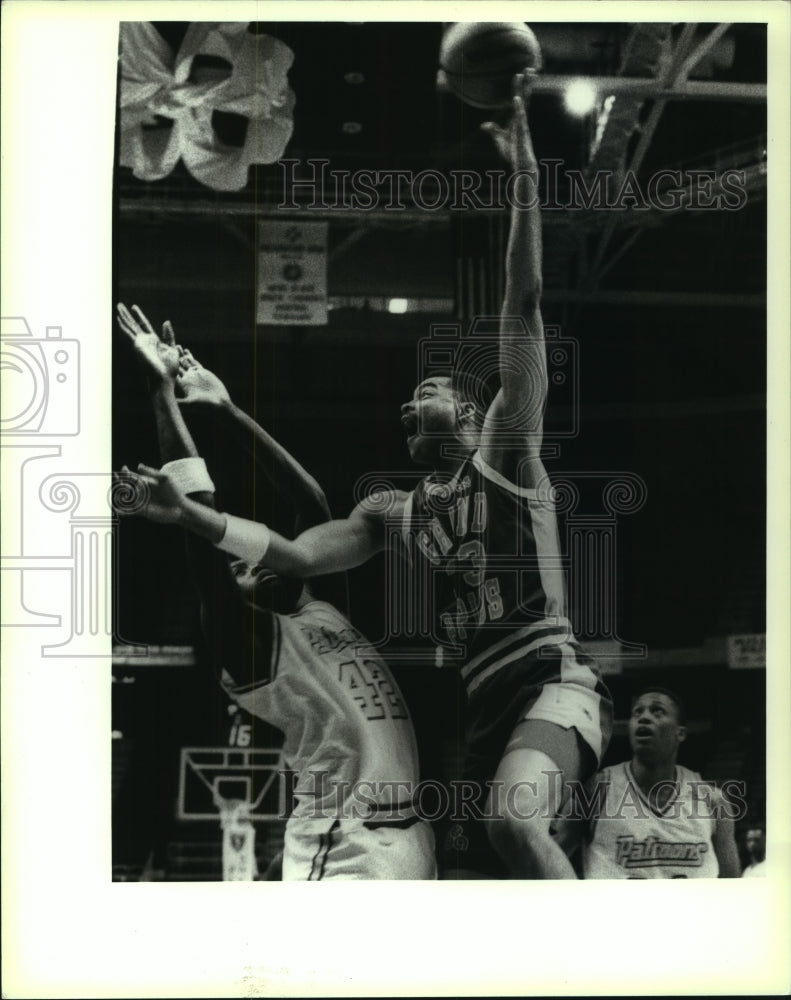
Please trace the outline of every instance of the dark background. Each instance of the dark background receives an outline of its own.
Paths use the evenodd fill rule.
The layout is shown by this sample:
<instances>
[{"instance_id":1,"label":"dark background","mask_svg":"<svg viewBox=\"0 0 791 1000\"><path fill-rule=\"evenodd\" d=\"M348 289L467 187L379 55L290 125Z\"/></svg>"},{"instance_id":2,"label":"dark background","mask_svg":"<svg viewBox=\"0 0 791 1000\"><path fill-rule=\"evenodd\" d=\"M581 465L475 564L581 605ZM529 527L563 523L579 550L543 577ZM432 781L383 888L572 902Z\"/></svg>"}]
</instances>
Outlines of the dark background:
<instances>
[{"instance_id":1,"label":"dark background","mask_svg":"<svg viewBox=\"0 0 791 1000\"><path fill-rule=\"evenodd\" d=\"M763 189L756 185L740 211L652 213L650 222L620 220L609 253L637 235L583 303L584 271L611 213L545 213L545 320L578 342L579 433L546 458L549 474L626 470L645 480L648 500L638 512L620 517L617 527L617 635L652 651L699 647L714 637L765 630L766 322L766 208ZM225 381L234 399L277 437L323 485L334 514L348 514L357 478L372 471L412 473L397 416L419 375L419 346L434 323L463 316L459 263L482 254L486 240L502 240L503 218L446 213L428 218L340 213L330 219L328 294L337 301L326 327L257 327L254 252L258 220L276 217L283 176L275 165L253 168L245 191L226 195L200 186L181 166L166 180L148 184L117 170L114 269L115 300L139 304L156 325L171 318L180 340ZM324 156L333 168L494 169L501 165L477 125L488 116L434 89L440 24L293 24L253 25L291 45L296 57L289 78L296 94L295 131L285 155L302 160ZM187 667L116 669L113 726L134 742L139 790L118 799L117 818L155 798L144 776L185 743L227 742L227 705L203 676ZM698 768L728 760L722 743L734 742L740 772L763 782L764 672L727 670L724 662L699 656L690 667L646 668L611 678L618 719L625 716L633 687L644 681L676 687L687 698L695 727L681 761ZM173 530L131 519L119 527L118 642L192 645L195 621L193 594L185 585L182 543ZM764 103L686 99L667 103L638 175L642 181L663 167L723 169L738 151L746 164L766 150ZM456 678L431 668L401 667L397 672L414 714L428 774L447 771L458 726ZM144 379L120 335L114 335L113 464L160 463ZM614 75L621 64L631 25L535 25L548 73ZM211 422L200 420L195 430L202 450L220 456L226 508L288 529L291 513L255 480L246 454L231 447L218 452ZM531 102L530 121L538 160L557 156L569 170L588 164L592 123L565 112L560 96L537 94ZM730 56L708 70L708 80L758 82L766 80L766 39L763 25L732 25ZM352 620L375 638L383 631L383 563L378 559L350 574ZM377 309L376 299L390 296L450 301L452 310L390 315ZM550 394L548 419L561 421L568 411L568 386ZM621 153L629 155L653 106L647 101ZM629 751L619 727L607 759L623 758ZM480 302L496 304L496 270L485 283ZM167 781L160 787L160 815L168 815L173 789ZM159 25L163 36L176 45L185 25ZM633 301L602 301L606 292L630 292ZM232 142L239 121L216 122ZM350 120L363 126L355 135L342 130ZM362 73L362 84L345 82L349 72ZM763 809L759 786L753 812Z\"/></svg>"}]
</instances>

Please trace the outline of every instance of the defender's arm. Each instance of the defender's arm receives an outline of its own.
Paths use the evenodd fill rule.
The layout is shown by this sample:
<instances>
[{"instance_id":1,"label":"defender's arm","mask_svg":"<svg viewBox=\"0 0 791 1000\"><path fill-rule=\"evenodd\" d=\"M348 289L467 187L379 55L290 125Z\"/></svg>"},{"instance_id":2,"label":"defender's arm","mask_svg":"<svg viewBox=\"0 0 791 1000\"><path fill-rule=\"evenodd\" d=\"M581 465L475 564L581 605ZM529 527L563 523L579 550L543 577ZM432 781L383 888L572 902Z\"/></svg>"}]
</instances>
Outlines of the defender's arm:
<instances>
[{"instance_id":1,"label":"defender's arm","mask_svg":"<svg viewBox=\"0 0 791 1000\"><path fill-rule=\"evenodd\" d=\"M182 411L187 414L197 406L213 411L225 427L238 438L272 486L285 496L295 508L299 521L298 531L330 519L330 513L324 492L318 483L296 459L250 416L233 402L225 386L219 378L196 361L190 351L182 349L180 363L181 370L178 381Z\"/></svg>"},{"instance_id":2,"label":"defender's arm","mask_svg":"<svg viewBox=\"0 0 791 1000\"><path fill-rule=\"evenodd\" d=\"M347 519L335 520L311 528L293 540L288 540L261 523L221 513L180 494L164 472L141 464L138 468L139 478L149 491L148 516L169 523L175 523L253 565L264 565L281 575L302 578L343 571L361 564L383 549L385 544L385 514L367 509L364 502L358 505Z\"/></svg>"},{"instance_id":3,"label":"defender's arm","mask_svg":"<svg viewBox=\"0 0 791 1000\"><path fill-rule=\"evenodd\" d=\"M183 349L181 359L181 374L179 380L180 402L184 413L194 410L197 404L212 412L225 430L239 440L273 488L287 499L295 511L294 531L297 536L309 527L328 522L331 516L325 494L318 483L296 459L250 416L233 402L225 386L219 378L196 361L190 351ZM312 596L329 602L342 610L346 609L348 602L347 580L343 574L329 574L306 584Z\"/></svg>"},{"instance_id":4,"label":"defender's arm","mask_svg":"<svg viewBox=\"0 0 791 1000\"><path fill-rule=\"evenodd\" d=\"M202 629L213 667L219 677L224 669L238 682L245 680L248 663L255 662L261 667L270 662L272 647L270 639L271 623L262 618L256 631L249 629L249 611L223 554L188 533L186 539L190 576L200 599ZM170 323L165 323L161 336L156 333L139 307L133 306L134 316L124 305L118 305L118 325L129 338L147 374L156 424L161 457L164 462L197 457L197 450L176 401L175 384L179 369L179 353ZM178 507L182 501L214 515L214 494L208 490L192 490L188 499L172 486L167 476L160 476L171 489L153 489L143 515L167 523L179 523Z\"/></svg>"}]
</instances>

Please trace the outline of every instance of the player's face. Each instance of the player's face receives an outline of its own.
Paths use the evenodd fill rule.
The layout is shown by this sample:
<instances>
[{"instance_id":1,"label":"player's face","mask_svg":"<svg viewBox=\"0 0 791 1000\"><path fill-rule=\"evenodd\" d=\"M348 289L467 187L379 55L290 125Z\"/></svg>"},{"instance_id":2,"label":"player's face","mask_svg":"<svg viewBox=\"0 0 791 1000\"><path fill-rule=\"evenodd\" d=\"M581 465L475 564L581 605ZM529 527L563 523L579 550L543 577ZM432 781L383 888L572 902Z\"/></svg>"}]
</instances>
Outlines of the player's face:
<instances>
[{"instance_id":1,"label":"player's face","mask_svg":"<svg viewBox=\"0 0 791 1000\"><path fill-rule=\"evenodd\" d=\"M633 706L629 721L629 736L632 749L637 756L649 757L653 760L669 759L674 756L680 743L685 738L685 728L680 725L676 705L666 694L659 692L648 692L639 697Z\"/></svg>"},{"instance_id":2,"label":"player's face","mask_svg":"<svg viewBox=\"0 0 791 1000\"><path fill-rule=\"evenodd\" d=\"M448 377L435 377L424 380L415 388L412 399L401 406L401 422L407 433L407 445L411 459L419 464L431 464L442 443L454 438L457 428L457 402Z\"/></svg>"},{"instance_id":3,"label":"player's face","mask_svg":"<svg viewBox=\"0 0 791 1000\"><path fill-rule=\"evenodd\" d=\"M269 569L260 565L252 566L242 560L233 560L231 564L231 570L237 584L248 602L262 609L284 614L292 613L296 608L297 599L302 588L301 582L280 577Z\"/></svg>"}]
</instances>

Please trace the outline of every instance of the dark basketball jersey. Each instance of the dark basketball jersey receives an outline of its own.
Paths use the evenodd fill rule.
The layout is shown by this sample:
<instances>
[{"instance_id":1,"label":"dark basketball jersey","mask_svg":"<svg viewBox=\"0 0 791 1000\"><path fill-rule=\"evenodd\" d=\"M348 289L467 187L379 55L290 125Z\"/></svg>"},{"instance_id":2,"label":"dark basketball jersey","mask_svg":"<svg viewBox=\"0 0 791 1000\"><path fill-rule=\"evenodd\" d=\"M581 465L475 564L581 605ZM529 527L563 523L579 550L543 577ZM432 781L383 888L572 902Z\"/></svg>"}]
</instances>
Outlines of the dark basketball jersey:
<instances>
[{"instance_id":1,"label":"dark basketball jersey","mask_svg":"<svg viewBox=\"0 0 791 1000\"><path fill-rule=\"evenodd\" d=\"M429 476L407 498L401 534L414 570L423 582L423 600L429 600L436 635L443 642L447 655L463 663L462 672L469 694L506 664L542 646L563 644L574 640L566 612L564 575L552 491L520 488L488 465L477 451L466 459L453 477Z\"/></svg>"},{"instance_id":2,"label":"dark basketball jersey","mask_svg":"<svg viewBox=\"0 0 791 1000\"><path fill-rule=\"evenodd\" d=\"M575 729L589 749L587 767L594 770L607 745L612 727L612 702L592 659L586 656L575 639L566 612L564 571L552 490L520 488L488 465L477 451L465 460L453 477L428 476L406 500L401 530L417 592L430 609L424 620L443 647L443 660L458 663L467 693L465 778L477 784L481 806L486 802L487 782L494 776L514 727L525 719L548 722L565 729ZM497 878L503 872L480 823L474 818L450 826L446 840L445 866L468 868Z\"/></svg>"}]
</instances>

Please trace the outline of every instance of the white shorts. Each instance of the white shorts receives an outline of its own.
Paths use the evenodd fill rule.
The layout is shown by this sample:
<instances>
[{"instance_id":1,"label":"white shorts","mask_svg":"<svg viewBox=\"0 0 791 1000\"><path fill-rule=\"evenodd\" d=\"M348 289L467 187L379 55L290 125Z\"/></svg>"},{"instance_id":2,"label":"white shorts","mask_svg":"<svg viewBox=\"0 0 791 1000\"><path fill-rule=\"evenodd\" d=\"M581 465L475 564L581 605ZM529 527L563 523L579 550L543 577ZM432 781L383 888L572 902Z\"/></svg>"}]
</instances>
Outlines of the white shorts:
<instances>
[{"instance_id":1,"label":"white shorts","mask_svg":"<svg viewBox=\"0 0 791 1000\"><path fill-rule=\"evenodd\" d=\"M406 828L392 825L365 826L361 821L328 821L323 830L313 822L307 823L292 819L287 824L285 833L282 880L429 880L437 877L433 831L427 822L418 820Z\"/></svg>"},{"instance_id":2,"label":"white shorts","mask_svg":"<svg viewBox=\"0 0 791 1000\"><path fill-rule=\"evenodd\" d=\"M553 723L565 729L575 728L593 751L600 762L606 743L603 738L602 716L601 707L602 697L594 690L574 683L554 683L545 685L537 698L518 721L539 720Z\"/></svg>"}]
</instances>

